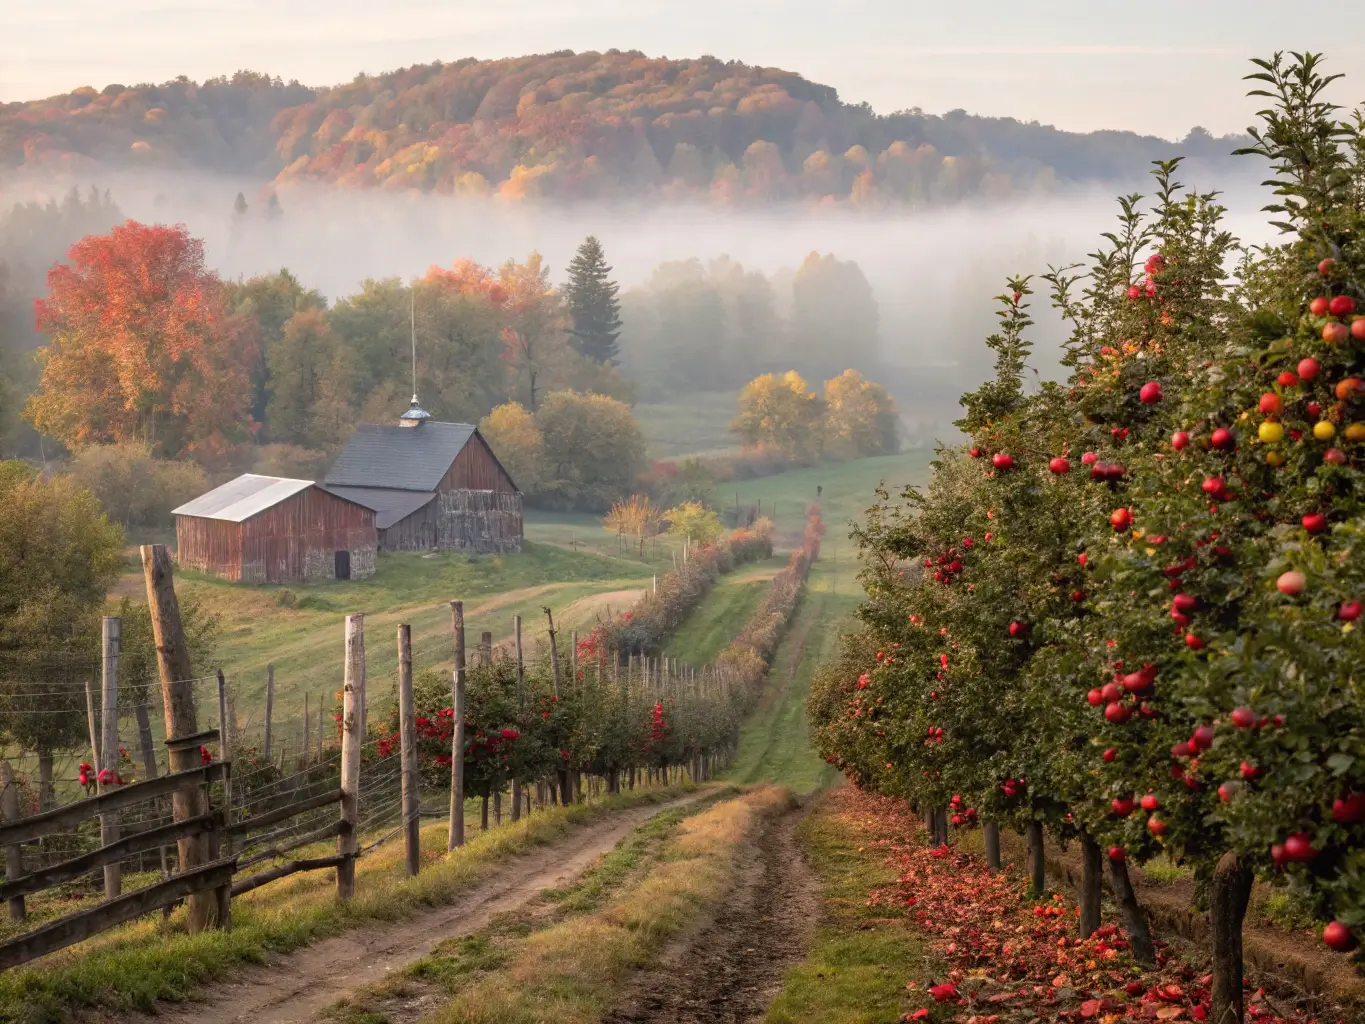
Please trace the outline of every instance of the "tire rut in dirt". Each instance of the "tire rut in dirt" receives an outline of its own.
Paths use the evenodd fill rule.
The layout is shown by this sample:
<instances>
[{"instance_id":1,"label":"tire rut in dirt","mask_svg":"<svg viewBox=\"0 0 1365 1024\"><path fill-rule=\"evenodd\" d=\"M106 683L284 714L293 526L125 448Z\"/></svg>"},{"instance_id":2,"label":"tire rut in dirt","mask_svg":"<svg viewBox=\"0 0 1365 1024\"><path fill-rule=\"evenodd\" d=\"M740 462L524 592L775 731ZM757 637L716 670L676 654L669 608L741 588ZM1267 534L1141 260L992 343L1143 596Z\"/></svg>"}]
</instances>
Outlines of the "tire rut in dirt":
<instances>
[{"instance_id":1,"label":"tire rut in dirt","mask_svg":"<svg viewBox=\"0 0 1365 1024\"><path fill-rule=\"evenodd\" d=\"M796 840L795 828L803 812L794 810L766 823L761 833L742 851L742 865L735 886L706 925L664 956L661 964L634 979L625 1002L605 1017L602 1024L739 1024L760 1019L781 988L784 971L805 955L806 941L818 911L809 873Z\"/></svg>"}]
</instances>

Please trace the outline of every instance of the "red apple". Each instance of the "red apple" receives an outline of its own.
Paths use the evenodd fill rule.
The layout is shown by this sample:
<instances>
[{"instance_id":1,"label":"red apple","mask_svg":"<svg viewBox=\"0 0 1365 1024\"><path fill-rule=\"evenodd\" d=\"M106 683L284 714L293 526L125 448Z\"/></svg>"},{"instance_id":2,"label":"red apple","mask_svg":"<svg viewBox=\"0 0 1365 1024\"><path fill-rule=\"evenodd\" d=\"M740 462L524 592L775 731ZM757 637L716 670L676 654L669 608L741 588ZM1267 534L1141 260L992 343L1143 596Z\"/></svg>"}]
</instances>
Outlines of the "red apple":
<instances>
[{"instance_id":1,"label":"red apple","mask_svg":"<svg viewBox=\"0 0 1365 1024\"><path fill-rule=\"evenodd\" d=\"M1334 448L1330 448L1324 452L1323 457L1324 462L1333 465L1343 465L1348 461L1345 453L1338 449ZM1365 322L1365 317L1361 319Z\"/></svg>"},{"instance_id":2,"label":"red apple","mask_svg":"<svg viewBox=\"0 0 1365 1024\"><path fill-rule=\"evenodd\" d=\"M1202 650L1205 646L1204 641L1196 635L1192 633L1187 633L1184 639L1186 646L1192 650Z\"/></svg>"},{"instance_id":3,"label":"red apple","mask_svg":"<svg viewBox=\"0 0 1365 1024\"><path fill-rule=\"evenodd\" d=\"M1123 696L1123 688L1115 682L1105 683L1101 690L1102 699L1107 703L1113 703L1121 700Z\"/></svg>"},{"instance_id":4,"label":"red apple","mask_svg":"<svg viewBox=\"0 0 1365 1024\"><path fill-rule=\"evenodd\" d=\"M1104 703L1101 689L1097 687L1090 690L1087 695L1088 704L1097 707Z\"/></svg>"},{"instance_id":5,"label":"red apple","mask_svg":"<svg viewBox=\"0 0 1365 1024\"><path fill-rule=\"evenodd\" d=\"M1350 794L1346 797L1335 800L1332 809L1332 821L1342 824L1354 824L1365 820L1365 793L1358 792Z\"/></svg>"},{"instance_id":6,"label":"red apple","mask_svg":"<svg viewBox=\"0 0 1365 1024\"><path fill-rule=\"evenodd\" d=\"M1262 395L1258 404L1259 409L1263 414L1270 415L1279 415L1283 409L1283 403L1281 397L1275 393L1267 392Z\"/></svg>"},{"instance_id":7,"label":"red apple","mask_svg":"<svg viewBox=\"0 0 1365 1024\"><path fill-rule=\"evenodd\" d=\"M1085 567L1088 561L1088 557L1086 553L1083 552L1078 555L1077 560L1079 564L1083 567Z\"/></svg>"},{"instance_id":8,"label":"red apple","mask_svg":"<svg viewBox=\"0 0 1365 1024\"><path fill-rule=\"evenodd\" d=\"M1198 602L1196 596L1185 593L1177 593L1172 600L1172 608L1183 614L1188 614L1194 611L1197 607Z\"/></svg>"},{"instance_id":9,"label":"red apple","mask_svg":"<svg viewBox=\"0 0 1365 1024\"><path fill-rule=\"evenodd\" d=\"M1163 397L1161 383L1154 381L1145 384L1140 388L1139 395L1140 401L1144 404L1154 404L1160 402Z\"/></svg>"},{"instance_id":10,"label":"red apple","mask_svg":"<svg viewBox=\"0 0 1365 1024\"><path fill-rule=\"evenodd\" d=\"M1343 318L1351 315L1355 310L1355 301L1349 296L1343 295L1339 295L1332 298L1328 306L1328 311L1332 316Z\"/></svg>"},{"instance_id":11,"label":"red apple","mask_svg":"<svg viewBox=\"0 0 1365 1024\"><path fill-rule=\"evenodd\" d=\"M1321 367L1318 361L1311 357L1307 357L1301 360L1297 367L1297 372L1300 379L1305 380L1312 380L1320 373Z\"/></svg>"},{"instance_id":12,"label":"red apple","mask_svg":"<svg viewBox=\"0 0 1365 1024\"><path fill-rule=\"evenodd\" d=\"M1098 455L1092 451L1088 451L1082 454L1081 461L1083 465L1094 465L1098 460Z\"/></svg>"},{"instance_id":13,"label":"red apple","mask_svg":"<svg viewBox=\"0 0 1365 1024\"><path fill-rule=\"evenodd\" d=\"M979 447L974 446L969 449L969 456L972 458L980 458L984 453Z\"/></svg>"},{"instance_id":14,"label":"red apple","mask_svg":"<svg viewBox=\"0 0 1365 1024\"><path fill-rule=\"evenodd\" d=\"M1105 716L1108 721L1114 724L1121 724L1127 721L1132 713L1127 706L1117 702L1108 703L1105 709Z\"/></svg>"},{"instance_id":15,"label":"red apple","mask_svg":"<svg viewBox=\"0 0 1365 1024\"><path fill-rule=\"evenodd\" d=\"M1200 725L1194 731L1192 737L1192 745L1200 750L1209 750L1213 744L1214 732L1213 728L1207 725Z\"/></svg>"},{"instance_id":16,"label":"red apple","mask_svg":"<svg viewBox=\"0 0 1365 1024\"><path fill-rule=\"evenodd\" d=\"M1152 812L1158 809L1160 805L1157 797L1153 794L1145 794L1140 801L1140 805L1144 811Z\"/></svg>"},{"instance_id":17,"label":"red apple","mask_svg":"<svg viewBox=\"0 0 1365 1024\"><path fill-rule=\"evenodd\" d=\"M1238 728L1247 729L1255 727L1257 719L1255 712L1250 707L1238 707L1231 712L1229 716L1231 723Z\"/></svg>"},{"instance_id":18,"label":"red apple","mask_svg":"<svg viewBox=\"0 0 1365 1024\"><path fill-rule=\"evenodd\" d=\"M1324 341L1330 344L1343 344L1349 336L1349 330L1345 324L1340 322L1329 322L1323 326L1321 334Z\"/></svg>"},{"instance_id":19,"label":"red apple","mask_svg":"<svg viewBox=\"0 0 1365 1024\"><path fill-rule=\"evenodd\" d=\"M1081 589L1076 589L1071 592L1070 596L1073 601L1078 603L1084 599L1086 595L1085 591Z\"/></svg>"},{"instance_id":20,"label":"red apple","mask_svg":"<svg viewBox=\"0 0 1365 1024\"><path fill-rule=\"evenodd\" d=\"M1305 530L1311 534L1317 534L1322 532L1327 529L1328 525L1327 517L1323 514L1319 513L1309 513L1302 517L1301 522Z\"/></svg>"},{"instance_id":21,"label":"red apple","mask_svg":"<svg viewBox=\"0 0 1365 1024\"><path fill-rule=\"evenodd\" d=\"M1026 624L1016 621L1012 621L1009 626L1009 632L1011 637L1017 637L1025 634L1029 630Z\"/></svg>"},{"instance_id":22,"label":"red apple","mask_svg":"<svg viewBox=\"0 0 1365 1024\"><path fill-rule=\"evenodd\" d=\"M1365 608L1361 601L1357 600L1350 600L1340 604L1337 611L1337 618L1346 622L1352 622L1359 618Z\"/></svg>"},{"instance_id":23,"label":"red apple","mask_svg":"<svg viewBox=\"0 0 1365 1024\"><path fill-rule=\"evenodd\" d=\"M1351 322L1350 331L1351 336L1354 340L1361 341L1365 341L1365 317L1357 317Z\"/></svg>"},{"instance_id":24,"label":"red apple","mask_svg":"<svg viewBox=\"0 0 1365 1024\"><path fill-rule=\"evenodd\" d=\"M1115 798L1111 803L1111 809L1114 814L1120 817L1125 817L1132 813L1135 806L1134 801L1130 798Z\"/></svg>"},{"instance_id":25,"label":"red apple","mask_svg":"<svg viewBox=\"0 0 1365 1024\"><path fill-rule=\"evenodd\" d=\"M1102 753L1102 758L1105 763L1113 763L1117 757L1117 750L1114 748L1108 748Z\"/></svg>"},{"instance_id":26,"label":"red apple","mask_svg":"<svg viewBox=\"0 0 1365 1024\"><path fill-rule=\"evenodd\" d=\"M1008 470L1014 467L1015 463L1011 456L1005 453L1001 452L992 455L992 464L999 470L1003 471Z\"/></svg>"},{"instance_id":27,"label":"red apple","mask_svg":"<svg viewBox=\"0 0 1365 1024\"><path fill-rule=\"evenodd\" d=\"M1322 414L1322 408L1320 404L1316 402L1307 402L1305 408L1305 409L1311 418L1317 419Z\"/></svg>"},{"instance_id":28,"label":"red apple","mask_svg":"<svg viewBox=\"0 0 1365 1024\"><path fill-rule=\"evenodd\" d=\"M1120 862L1124 861L1125 857L1125 852L1123 847L1119 846L1111 846L1108 850L1108 856L1111 861Z\"/></svg>"},{"instance_id":29,"label":"red apple","mask_svg":"<svg viewBox=\"0 0 1365 1024\"><path fill-rule=\"evenodd\" d=\"M1328 298L1323 296L1319 296L1310 301L1309 308L1310 314L1316 317L1321 317L1327 315L1330 303Z\"/></svg>"},{"instance_id":30,"label":"red apple","mask_svg":"<svg viewBox=\"0 0 1365 1024\"><path fill-rule=\"evenodd\" d=\"M1348 401L1357 397L1365 387L1361 380L1356 377L1346 377L1335 386L1335 396L1342 401Z\"/></svg>"},{"instance_id":31,"label":"red apple","mask_svg":"<svg viewBox=\"0 0 1365 1024\"><path fill-rule=\"evenodd\" d=\"M1350 950L1355 944L1354 938L1349 928L1340 922L1334 920L1325 926L1322 934L1323 942L1334 951L1343 952Z\"/></svg>"},{"instance_id":32,"label":"red apple","mask_svg":"<svg viewBox=\"0 0 1365 1024\"><path fill-rule=\"evenodd\" d=\"M1277 589L1287 596L1296 596L1302 593L1306 586L1306 577L1302 572L1291 570L1280 575L1276 582Z\"/></svg>"},{"instance_id":33,"label":"red apple","mask_svg":"<svg viewBox=\"0 0 1365 1024\"><path fill-rule=\"evenodd\" d=\"M1217 792L1221 801L1225 803L1229 802L1237 790L1237 784L1233 782L1231 783L1224 783L1219 786Z\"/></svg>"},{"instance_id":34,"label":"red apple","mask_svg":"<svg viewBox=\"0 0 1365 1024\"><path fill-rule=\"evenodd\" d=\"M1289 862L1306 863L1316 858L1319 852L1312 845L1312 836L1305 833L1294 833L1286 837L1284 844L1284 856Z\"/></svg>"},{"instance_id":35,"label":"red apple","mask_svg":"<svg viewBox=\"0 0 1365 1024\"><path fill-rule=\"evenodd\" d=\"M1163 820L1153 816L1147 820L1147 826L1153 835L1160 836L1164 834L1168 827L1167 823Z\"/></svg>"},{"instance_id":36,"label":"red apple","mask_svg":"<svg viewBox=\"0 0 1365 1024\"><path fill-rule=\"evenodd\" d=\"M1271 846L1270 853L1273 861L1277 867L1283 869L1288 862L1283 845L1276 844Z\"/></svg>"},{"instance_id":37,"label":"red apple","mask_svg":"<svg viewBox=\"0 0 1365 1024\"><path fill-rule=\"evenodd\" d=\"M1318 265L1318 270L1319 274L1326 276L1330 275L1335 264L1335 260L1329 257L1322 260Z\"/></svg>"},{"instance_id":38,"label":"red apple","mask_svg":"<svg viewBox=\"0 0 1365 1024\"><path fill-rule=\"evenodd\" d=\"M1119 508L1112 512L1110 518L1110 522L1113 529L1117 532L1122 532L1127 530L1132 522L1132 516L1130 511L1126 508Z\"/></svg>"},{"instance_id":39,"label":"red apple","mask_svg":"<svg viewBox=\"0 0 1365 1024\"><path fill-rule=\"evenodd\" d=\"M1182 450L1189 445L1190 435L1184 431L1177 431L1172 436L1171 442L1172 446L1175 450Z\"/></svg>"},{"instance_id":40,"label":"red apple","mask_svg":"<svg viewBox=\"0 0 1365 1024\"><path fill-rule=\"evenodd\" d=\"M1289 862L1307 863L1315 859L1321 852L1313 846L1313 837L1311 833L1305 832L1296 832L1287 836L1283 843L1284 859Z\"/></svg>"},{"instance_id":41,"label":"red apple","mask_svg":"<svg viewBox=\"0 0 1365 1024\"><path fill-rule=\"evenodd\" d=\"M1278 384L1283 387L1291 387L1295 386L1300 382L1298 377L1293 371L1285 370L1280 373L1277 378Z\"/></svg>"},{"instance_id":42,"label":"red apple","mask_svg":"<svg viewBox=\"0 0 1365 1024\"><path fill-rule=\"evenodd\" d=\"M1065 474L1070 472L1070 463L1065 457L1054 457L1049 462L1049 470L1055 474Z\"/></svg>"},{"instance_id":43,"label":"red apple","mask_svg":"<svg viewBox=\"0 0 1365 1024\"><path fill-rule=\"evenodd\" d=\"M1259 777L1261 773L1260 768L1249 763L1250 762L1242 761L1239 767L1240 774L1244 779L1251 780Z\"/></svg>"},{"instance_id":44,"label":"red apple","mask_svg":"<svg viewBox=\"0 0 1365 1024\"><path fill-rule=\"evenodd\" d=\"M1142 293L1141 289L1136 285L1130 285L1127 290L1127 297L1131 300L1135 300L1139 299Z\"/></svg>"},{"instance_id":45,"label":"red apple","mask_svg":"<svg viewBox=\"0 0 1365 1024\"><path fill-rule=\"evenodd\" d=\"M1230 429L1221 427L1214 430L1210 437L1210 442L1215 449L1222 450L1231 450L1235 445L1235 437L1233 433Z\"/></svg>"}]
</instances>

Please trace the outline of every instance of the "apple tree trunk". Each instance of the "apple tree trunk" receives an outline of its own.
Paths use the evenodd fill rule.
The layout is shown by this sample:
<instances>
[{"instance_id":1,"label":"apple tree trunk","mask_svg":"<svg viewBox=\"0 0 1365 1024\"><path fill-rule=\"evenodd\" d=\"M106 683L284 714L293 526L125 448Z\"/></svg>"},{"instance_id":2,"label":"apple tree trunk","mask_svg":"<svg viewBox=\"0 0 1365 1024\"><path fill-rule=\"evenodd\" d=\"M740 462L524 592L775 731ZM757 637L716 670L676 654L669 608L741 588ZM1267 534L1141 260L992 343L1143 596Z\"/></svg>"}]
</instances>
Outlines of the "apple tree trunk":
<instances>
[{"instance_id":1,"label":"apple tree trunk","mask_svg":"<svg viewBox=\"0 0 1365 1024\"><path fill-rule=\"evenodd\" d=\"M1234 853L1228 852L1219 860L1213 875L1210 912L1213 954L1213 969L1209 1020L1221 1024L1241 1024L1244 1018L1243 961L1243 920L1248 905L1253 879L1251 867Z\"/></svg>"},{"instance_id":2,"label":"apple tree trunk","mask_svg":"<svg viewBox=\"0 0 1365 1024\"><path fill-rule=\"evenodd\" d=\"M1081 938L1088 938L1099 928L1101 920L1102 882L1102 853L1098 844L1088 833L1082 833L1080 839L1083 857L1083 866L1080 893L1080 904L1079 933Z\"/></svg>"},{"instance_id":3,"label":"apple tree trunk","mask_svg":"<svg viewBox=\"0 0 1365 1024\"><path fill-rule=\"evenodd\" d=\"M998 824L994 822L986 822L983 829L984 835L986 856L988 868L993 871L999 871L1001 867L1001 862L999 828Z\"/></svg>"},{"instance_id":4,"label":"apple tree trunk","mask_svg":"<svg viewBox=\"0 0 1365 1024\"><path fill-rule=\"evenodd\" d=\"M1047 892L1045 867L1043 827L1041 821L1030 821L1027 827L1028 862L1031 892L1034 898L1042 898Z\"/></svg>"},{"instance_id":5,"label":"apple tree trunk","mask_svg":"<svg viewBox=\"0 0 1365 1024\"><path fill-rule=\"evenodd\" d=\"M1109 863L1112 889L1122 917L1131 952L1136 962L1147 967L1155 966L1155 953L1147 920L1137 900L1125 861L1110 858Z\"/></svg>"}]
</instances>

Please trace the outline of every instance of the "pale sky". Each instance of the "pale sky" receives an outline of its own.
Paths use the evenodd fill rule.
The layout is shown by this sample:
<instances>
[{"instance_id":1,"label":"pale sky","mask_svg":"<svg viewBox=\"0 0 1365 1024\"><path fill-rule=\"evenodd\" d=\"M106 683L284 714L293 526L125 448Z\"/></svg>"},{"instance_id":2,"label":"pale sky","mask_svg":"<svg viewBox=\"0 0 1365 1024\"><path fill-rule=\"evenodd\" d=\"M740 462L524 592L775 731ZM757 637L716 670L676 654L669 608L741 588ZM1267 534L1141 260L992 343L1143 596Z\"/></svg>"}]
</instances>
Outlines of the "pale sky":
<instances>
[{"instance_id":1,"label":"pale sky","mask_svg":"<svg viewBox=\"0 0 1365 1024\"><path fill-rule=\"evenodd\" d=\"M1317 0L1298 6L1270 0L938 0L478 0L0 0L0 102L38 98L81 86L168 80L182 74L198 80L247 68L318 86L435 59L488 58L558 50L638 49L652 56L691 57L704 54L783 68L836 88L846 102L868 101L879 113L917 106L933 114L955 109L1034 120L1072 130L1127 129L1179 139L1195 124L1219 134L1243 130L1260 104L1245 97L1248 57L1303 48L1326 51L1330 68L1351 75L1333 98L1353 106L1365 96L1365 23L1358 0Z\"/></svg>"}]
</instances>

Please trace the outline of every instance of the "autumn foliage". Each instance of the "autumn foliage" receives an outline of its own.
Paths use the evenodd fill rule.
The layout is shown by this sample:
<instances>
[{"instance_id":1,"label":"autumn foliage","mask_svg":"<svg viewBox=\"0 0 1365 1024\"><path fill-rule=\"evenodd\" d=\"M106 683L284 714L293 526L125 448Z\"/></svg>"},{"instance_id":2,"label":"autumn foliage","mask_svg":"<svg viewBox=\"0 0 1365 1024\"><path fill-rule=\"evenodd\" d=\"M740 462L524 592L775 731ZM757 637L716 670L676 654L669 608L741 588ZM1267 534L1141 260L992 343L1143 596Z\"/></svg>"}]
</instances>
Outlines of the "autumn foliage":
<instances>
[{"instance_id":1,"label":"autumn foliage","mask_svg":"<svg viewBox=\"0 0 1365 1024\"><path fill-rule=\"evenodd\" d=\"M37 303L38 326L49 335L40 390L31 399L29 413L36 427L76 449L94 443L136 441L152 444L161 454L213 456L252 436L250 368L257 349L249 323L232 317L219 279L204 267L203 245L182 227L150 226L130 221L103 235L87 236L71 248L67 262L53 267L48 276L49 295Z\"/></svg>"}]
</instances>

